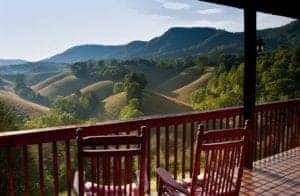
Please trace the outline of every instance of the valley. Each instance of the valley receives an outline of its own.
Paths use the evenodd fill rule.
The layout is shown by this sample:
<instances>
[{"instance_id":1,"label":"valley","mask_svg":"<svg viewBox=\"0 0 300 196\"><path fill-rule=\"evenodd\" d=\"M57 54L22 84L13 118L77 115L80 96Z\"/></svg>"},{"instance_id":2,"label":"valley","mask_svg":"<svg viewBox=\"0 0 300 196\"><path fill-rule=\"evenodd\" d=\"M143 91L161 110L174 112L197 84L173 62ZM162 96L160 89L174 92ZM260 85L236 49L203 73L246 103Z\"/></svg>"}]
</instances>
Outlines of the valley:
<instances>
[{"instance_id":1,"label":"valley","mask_svg":"<svg viewBox=\"0 0 300 196\"><path fill-rule=\"evenodd\" d=\"M117 46L87 45L73 47L62 53L37 62L28 62L21 60L3 60L0 69L0 100L6 104L23 117L27 123L26 128L32 128L63 125L76 123L99 122L119 119L123 120L150 115L172 114L176 113L240 105L242 100L242 72L243 68L242 33L232 33L210 28L172 28L160 36L147 42L135 41L125 45ZM299 40L300 22L296 21L287 25L273 29L260 30L258 34L265 39L267 52L258 58L259 101L283 99L298 96L299 90L294 84L298 80L297 63L294 59L299 55L295 49ZM281 89L270 89L264 84L271 84L275 79L266 72L272 68L278 66L275 61L269 63L270 67L266 66L265 56L275 59L287 59L281 66L287 63L293 66L290 71L291 88L285 92L280 94ZM277 87L285 76L280 76ZM284 41L280 38L284 35L289 35Z\"/></svg>"}]
</instances>

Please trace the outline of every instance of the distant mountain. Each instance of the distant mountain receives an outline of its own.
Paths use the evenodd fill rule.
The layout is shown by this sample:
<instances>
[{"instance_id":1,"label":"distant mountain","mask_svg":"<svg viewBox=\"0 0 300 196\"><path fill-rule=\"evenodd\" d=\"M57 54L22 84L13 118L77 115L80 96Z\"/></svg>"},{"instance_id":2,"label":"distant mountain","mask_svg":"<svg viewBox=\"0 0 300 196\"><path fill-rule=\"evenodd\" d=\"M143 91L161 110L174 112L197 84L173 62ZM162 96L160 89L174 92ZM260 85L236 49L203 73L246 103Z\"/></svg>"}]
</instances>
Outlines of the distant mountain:
<instances>
[{"instance_id":1,"label":"distant mountain","mask_svg":"<svg viewBox=\"0 0 300 196\"><path fill-rule=\"evenodd\" d=\"M0 76L1 74L5 75L20 74L24 74L28 73L32 74L35 73L50 72L59 71L64 69L67 68L68 65L63 63L45 62L42 61L38 62L31 62L22 64L10 65L0 67Z\"/></svg>"},{"instance_id":2,"label":"distant mountain","mask_svg":"<svg viewBox=\"0 0 300 196\"><path fill-rule=\"evenodd\" d=\"M17 74L36 73L55 72L60 71L68 67L67 64L80 61L95 60L120 59L145 58L169 58L178 57L186 55L195 55L203 53L209 53L217 50L221 50L225 52L231 52L235 53L243 51L243 33L234 33L212 28L202 28L198 27L188 28L176 27L170 29L160 36L154 38L149 41L134 41L124 45L107 46L103 45L81 45L70 48L60 54L55 55L49 58L36 62L28 62L18 59L0 59L0 74ZM262 38L265 44L265 49L273 49L279 46L295 46L300 43L300 21L294 21L289 24L276 28L261 30L258 31L258 37Z\"/></svg>"},{"instance_id":3,"label":"distant mountain","mask_svg":"<svg viewBox=\"0 0 300 196\"><path fill-rule=\"evenodd\" d=\"M17 65L27 63L27 61L20 59L0 59L0 67L2 66L13 65Z\"/></svg>"},{"instance_id":4,"label":"distant mountain","mask_svg":"<svg viewBox=\"0 0 300 196\"><path fill-rule=\"evenodd\" d=\"M73 47L61 53L44 60L48 62L63 63L73 63L79 61L94 60L117 59L144 58L155 58L176 57L184 55L194 55L202 53L208 53L217 50L222 50L225 52L241 52L243 49L243 33L233 33L222 30L218 30L213 28L202 28L198 27L188 28L175 27L170 29L161 36L154 38L149 41L134 41L124 45L107 46L103 45L81 45ZM291 46L295 45L300 42L300 21L296 21L281 27L262 30L258 30L258 36L262 38L266 45L266 49L273 49L280 45Z\"/></svg>"},{"instance_id":5,"label":"distant mountain","mask_svg":"<svg viewBox=\"0 0 300 196\"><path fill-rule=\"evenodd\" d=\"M113 56L117 54L123 46L114 46L94 45L79 45L81 46L76 46L69 49L62 53L49 58L50 59L48 59L43 60L47 62L51 62L62 63L60 62L67 63L71 63L81 61L93 60L108 59L113 58Z\"/></svg>"}]
</instances>

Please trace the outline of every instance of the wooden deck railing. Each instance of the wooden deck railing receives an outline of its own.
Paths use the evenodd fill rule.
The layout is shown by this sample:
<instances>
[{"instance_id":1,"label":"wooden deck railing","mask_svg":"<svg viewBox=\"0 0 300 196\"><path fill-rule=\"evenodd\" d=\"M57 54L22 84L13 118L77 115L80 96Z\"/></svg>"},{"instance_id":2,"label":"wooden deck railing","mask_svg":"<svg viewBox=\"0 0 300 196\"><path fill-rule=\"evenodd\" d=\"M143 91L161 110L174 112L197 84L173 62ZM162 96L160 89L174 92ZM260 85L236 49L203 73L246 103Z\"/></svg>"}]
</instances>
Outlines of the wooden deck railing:
<instances>
[{"instance_id":1,"label":"wooden deck railing","mask_svg":"<svg viewBox=\"0 0 300 196\"><path fill-rule=\"evenodd\" d=\"M72 189L73 173L77 169L75 136L76 128L82 127L84 136L88 135L109 134L117 134L137 132L142 125L148 126L150 132L150 136L149 148L151 153L148 154L148 166L147 171L149 180L155 181L154 174L157 167L162 166L169 170L174 176L177 179L190 177L194 151L193 144L198 123L204 123L207 129L239 127L243 124L243 107L236 107L211 111L187 113L183 114L159 116L148 117L141 119L122 122L118 121L98 124L90 126L71 126L43 129L19 131L0 133L0 160L4 163L0 165L0 192L3 191L8 195L14 195L21 192L25 195L58 195L61 191L66 191L68 196L72 194ZM254 136L256 145L254 152L254 160L258 160L295 147L299 146L300 134L300 99L281 102L276 102L259 105L256 105L254 126L255 128ZM155 182L151 184L150 190L155 186Z\"/></svg>"}]
</instances>

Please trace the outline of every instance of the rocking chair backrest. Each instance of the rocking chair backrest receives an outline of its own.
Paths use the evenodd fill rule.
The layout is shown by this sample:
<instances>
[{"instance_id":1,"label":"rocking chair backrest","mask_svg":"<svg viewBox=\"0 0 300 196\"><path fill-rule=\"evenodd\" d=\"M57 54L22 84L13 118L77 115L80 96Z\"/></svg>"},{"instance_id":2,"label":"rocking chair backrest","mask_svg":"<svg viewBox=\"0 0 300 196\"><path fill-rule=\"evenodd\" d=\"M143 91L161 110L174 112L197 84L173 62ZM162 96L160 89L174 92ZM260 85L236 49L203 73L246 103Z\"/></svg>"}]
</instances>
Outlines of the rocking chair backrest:
<instances>
[{"instance_id":1,"label":"rocking chair backrest","mask_svg":"<svg viewBox=\"0 0 300 196\"><path fill-rule=\"evenodd\" d=\"M240 187L242 174L245 151L244 143L247 132L247 121L245 128L216 130L204 131L204 126L200 124L197 133L195 158L192 179L191 195L238 195ZM201 183L198 178L201 173L203 177Z\"/></svg>"},{"instance_id":2,"label":"rocking chair backrest","mask_svg":"<svg viewBox=\"0 0 300 196\"><path fill-rule=\"evenodd\" d=\"M128 193L132 193L134 188L138 191L137 195L144 195L145 191L146 165L146 156L147 150L148 132L146 127L141 127L141 135L121 135L99 136L93 136L83 137L81 129L77 130L78 161L79 183L79 196L83 196L85 191L85 176L92 176L89 180L91 184L92 195L127 195ZM139 179L138 187L133 187L134 171L139 171L138 174L137 179ZM137 167L135 163L139 163Z\"/></svg>"}]
</instances>

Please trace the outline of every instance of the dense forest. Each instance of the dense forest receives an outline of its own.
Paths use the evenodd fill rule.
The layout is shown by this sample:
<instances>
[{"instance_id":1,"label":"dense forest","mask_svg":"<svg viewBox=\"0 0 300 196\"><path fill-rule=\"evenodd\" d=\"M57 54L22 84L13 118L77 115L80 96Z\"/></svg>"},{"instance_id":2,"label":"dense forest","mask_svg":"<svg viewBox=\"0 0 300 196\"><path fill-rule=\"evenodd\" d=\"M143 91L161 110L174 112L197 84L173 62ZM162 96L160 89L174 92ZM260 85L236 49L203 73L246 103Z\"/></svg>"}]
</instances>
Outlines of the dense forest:
<instances>
[{"instance_id":1,"label":"dense forest","mask_svg":"<svg viewBox=\"0 0 300 196\"><path fill-rule=\"evenodd\" d=\"M258 56L257 61L257 90L256 95L257 103L269 102L270 101L292 99L300 96L300 49L277 48L276 50L267 52ZM242 105L243 97L243 63L238 64L230 63L227 66L226 63L220 64L211 80L208 83L206 87L197 90L191 94L190 101L194 108L198 110L226 107L231 106Z\"/></svg>"}]
</instances>

